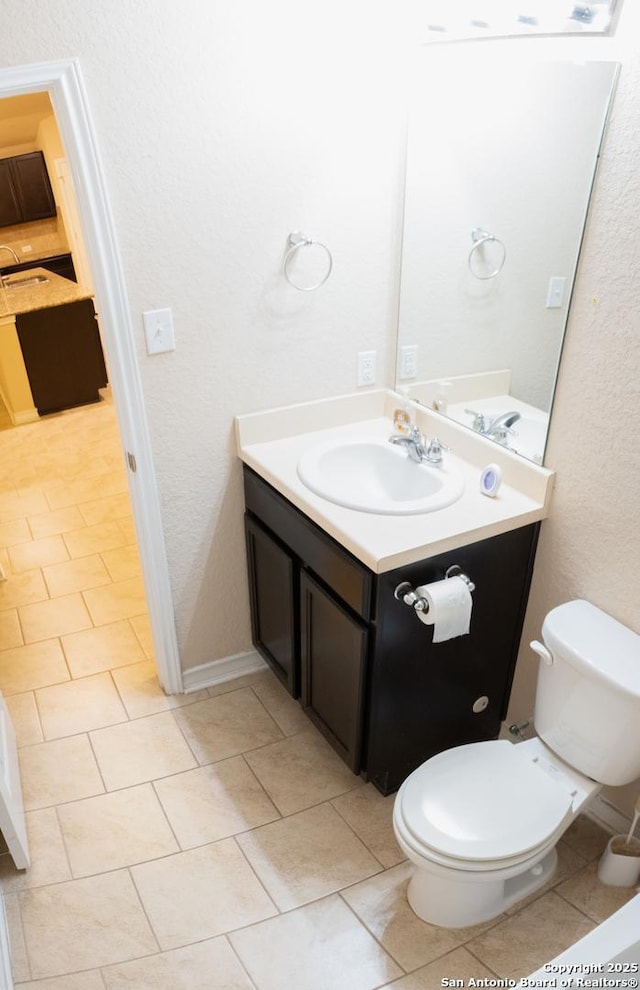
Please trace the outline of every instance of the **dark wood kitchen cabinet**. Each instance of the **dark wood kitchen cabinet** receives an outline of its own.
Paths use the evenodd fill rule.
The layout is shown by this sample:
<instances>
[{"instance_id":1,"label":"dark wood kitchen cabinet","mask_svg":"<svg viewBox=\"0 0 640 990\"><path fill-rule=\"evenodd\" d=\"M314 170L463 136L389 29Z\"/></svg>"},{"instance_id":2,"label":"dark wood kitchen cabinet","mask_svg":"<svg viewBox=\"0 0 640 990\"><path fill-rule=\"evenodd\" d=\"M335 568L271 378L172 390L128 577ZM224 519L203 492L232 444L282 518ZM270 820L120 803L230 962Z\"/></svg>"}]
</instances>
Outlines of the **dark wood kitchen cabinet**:
<instances>
[{"instance_id":1,"label":"dark wood kitchen cabinet","mask_svg":"<svg viewBox=\"0 0 640 990\"><path fill-rule=\"evenodd\" d=\"M56 215L56 206L44 158L42 152L37 151L32 153L0 159L0 227L8 226L48 218Z\"/></svg>"},{"instance_id":2,"label":"dark wood kitchen cabinet","mask_svg":"<svg viewBox=\"0 0 640 990\"><path fill-rule=\"evenodd\" d=\"M497 737L506 712L523 623L539 528L538 522L379 575L372 572L248 467L244 468L249 583L254 644L352 771L365 775L384 795L396 790L409 773L428 758L452 746ZM454 563L475 583L470 634L434 645L432 627L422 624L412 609L395 598L394 589L405 580L414 587L441 579Z\"/></svg>"},{"instance_id":3,"label":"dark wood kitchen cabinet","mask_svg":"<svg viewBox=\"0 0 640 990\"><path fill-rule=\"evenodd\" d=\"M92 299L84 299L64 305L23 313L16 316L16 328L35 405L40 415L97 401L99 397L99 389L107 385L108 378Z\"/></svg>"}]
</instances>

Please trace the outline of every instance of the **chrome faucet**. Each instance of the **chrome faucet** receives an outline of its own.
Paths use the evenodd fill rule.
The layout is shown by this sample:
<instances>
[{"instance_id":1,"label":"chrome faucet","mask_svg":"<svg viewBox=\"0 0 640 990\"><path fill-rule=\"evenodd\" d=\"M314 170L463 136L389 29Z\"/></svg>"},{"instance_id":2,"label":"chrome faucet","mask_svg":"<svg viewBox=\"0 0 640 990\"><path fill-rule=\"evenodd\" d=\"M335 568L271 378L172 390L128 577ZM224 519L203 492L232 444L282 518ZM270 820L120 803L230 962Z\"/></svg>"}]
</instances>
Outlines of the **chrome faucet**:
<instances>
[{"instance_id":1,"label":"chrome faucet","mask_svg":"<svg viewBox=\"0 0 640 990\"><path fill-rule=\"evenodd\" d=\"M436 437L428 441L416 426L412 425L409 429L409 433L400 435L395 434L389 437L389 442L396 445L404 446L410 459L418 463L425 462L436 465L442 464L442 451L450 449Z\"/></svg>"},{"instance_id":2,"label":"chrome faucet","mask_svg":"<svg viewBox=\"0 0 640 990\"><path fill-rule=\"evenodd\" d=\"M520 413L516 411L509 411L492 418L488 418L483 414L470 409L464 411L474 417L472 428L476 431L501 443L506 443L509 435L512 435L514 431L510 428L522 417Z\"/></svg>"},{"instance_id":3,"label":"chrome faucet","mask_svg":"<svg viewBox=\"0 0 640 990\"><path fill-rule=\"evenodd\" d=\"M5 250L9 252L13 257L16 264L20 264L20 259L14 249L7 245L0 244L0 250ZM0 286L4 286L4 276L0 273Z\"/></svg>"}]
</instances>

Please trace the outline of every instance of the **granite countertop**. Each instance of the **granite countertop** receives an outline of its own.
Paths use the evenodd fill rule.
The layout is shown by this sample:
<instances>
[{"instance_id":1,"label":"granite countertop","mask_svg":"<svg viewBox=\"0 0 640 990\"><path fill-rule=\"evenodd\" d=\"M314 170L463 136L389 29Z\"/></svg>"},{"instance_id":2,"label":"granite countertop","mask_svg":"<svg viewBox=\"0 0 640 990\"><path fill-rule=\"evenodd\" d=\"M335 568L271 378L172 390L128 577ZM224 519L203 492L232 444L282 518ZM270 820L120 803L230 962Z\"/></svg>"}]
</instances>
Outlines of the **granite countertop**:
<instances>
[{"instance_id":1,"label":"granite countertop","mask_svg":"<svg viewBox=\"0 0 640 990\"><path fill-rule=\"evenodd\" d=\"M67 304L93 297L91 292L72 281L42 268L33 268L6 277L3 286L0 290L0 316L19 315L25 313ZM41 277L47 280L42 282L31 282L35 277Z\"/></svg>"}]
</instances>

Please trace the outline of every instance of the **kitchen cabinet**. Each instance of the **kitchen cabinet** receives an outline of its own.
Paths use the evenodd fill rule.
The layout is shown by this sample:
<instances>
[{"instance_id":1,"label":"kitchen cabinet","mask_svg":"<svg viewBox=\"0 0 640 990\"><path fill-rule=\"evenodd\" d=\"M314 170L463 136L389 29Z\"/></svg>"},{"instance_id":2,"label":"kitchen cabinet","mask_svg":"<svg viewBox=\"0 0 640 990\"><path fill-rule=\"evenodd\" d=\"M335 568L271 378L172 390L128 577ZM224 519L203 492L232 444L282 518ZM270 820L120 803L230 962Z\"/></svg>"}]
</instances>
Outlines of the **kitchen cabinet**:
<instances>
[{"instance_id":1,"label":"kitchen cabinet","mask_svg":"<svg viewBox=\"0 0 640 990\"><path fill-rule=\"evenodd\" d=\"M246 465L244 471L249 583L254 645L290 690L319 729L355 773L361 773L386 795L397 789L408 774L428 758L452 746L497 737L506 713L528 596L539 527L538 522L376 575ZM475 584L470 634L440 643L433 643L433 628L420 622L414 610L393 595L397 585L406 581L415 586L443 579L450 566L458 565ZM256 552L255 533L271 548Z\"/></svg>"},{"instance_id":2,"label":"kitchen cabinet","mask_svg":"<svg viewBox=\"0 0 640 990\"><path fill-rule=\"evenodd\" d=\"M32 153L0 159L0 227L8 226L48 218L56 215L56 207L44 157L40 150Z\"/></svg>"},{"instance_id":3,"label":"kitchen cabinet","mask_svg":"<svg viewBox=\"0 0 640 990\"><path fill-rule=\"evenodd\" d=\"M92 299L83 299L71 303L20 313L16 317L16 328L35 405L40 415L97 401L99 397L98 390L107 384L108 378Z\"/></svg>"}]
</instances>

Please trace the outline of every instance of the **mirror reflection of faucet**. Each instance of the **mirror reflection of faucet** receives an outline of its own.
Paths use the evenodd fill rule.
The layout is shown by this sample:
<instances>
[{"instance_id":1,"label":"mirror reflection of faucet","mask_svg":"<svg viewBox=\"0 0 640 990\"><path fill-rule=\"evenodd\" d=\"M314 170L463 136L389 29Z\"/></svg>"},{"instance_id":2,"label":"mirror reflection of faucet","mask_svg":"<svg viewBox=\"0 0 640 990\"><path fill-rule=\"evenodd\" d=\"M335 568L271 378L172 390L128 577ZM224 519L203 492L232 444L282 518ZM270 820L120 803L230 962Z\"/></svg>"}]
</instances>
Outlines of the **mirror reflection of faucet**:
<instances>
[{"instance_id":1,"label":"mirror reflection of faucet","mask_svg":"<svg viewBox=\"0 0 640 990\"><path fill-rule=\"evenodd\" d=\"M469 409L465 409L466 413L473 416L472 428L476 431L501 443L506 444L509 436L517 435L517 432L510 428L521 418L521 414L514 410L505 412L495 417L488 417L483 413Z\"/></svg>"}]
</instances>

